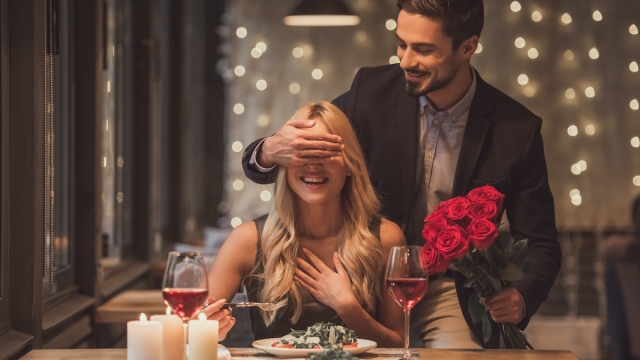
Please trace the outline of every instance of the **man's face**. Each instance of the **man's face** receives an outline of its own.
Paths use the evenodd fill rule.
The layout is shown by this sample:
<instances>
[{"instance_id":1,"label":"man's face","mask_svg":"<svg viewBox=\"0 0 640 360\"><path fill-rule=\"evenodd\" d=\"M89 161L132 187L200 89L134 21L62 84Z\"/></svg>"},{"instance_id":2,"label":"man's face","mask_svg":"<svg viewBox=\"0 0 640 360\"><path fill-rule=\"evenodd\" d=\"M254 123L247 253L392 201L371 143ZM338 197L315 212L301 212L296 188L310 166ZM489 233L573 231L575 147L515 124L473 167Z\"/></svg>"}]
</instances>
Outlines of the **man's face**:
<instances>
[{"instance_id":1,"label":"man's face","mask_svg":"<svg viewBox=\"0 0 640 360\"><path fill-rule=\"evenodd\" d=\"M396 34L398 41L397 56L401 59L400 66L404 71L407 82L405 90L412 96L418 97L443 88L449 84L458 71L461 61L460 51L452 48L452 39L443 33L441 24L426 17L401 10L398 17L398 24Z\"/></svg>"}]
</instances>

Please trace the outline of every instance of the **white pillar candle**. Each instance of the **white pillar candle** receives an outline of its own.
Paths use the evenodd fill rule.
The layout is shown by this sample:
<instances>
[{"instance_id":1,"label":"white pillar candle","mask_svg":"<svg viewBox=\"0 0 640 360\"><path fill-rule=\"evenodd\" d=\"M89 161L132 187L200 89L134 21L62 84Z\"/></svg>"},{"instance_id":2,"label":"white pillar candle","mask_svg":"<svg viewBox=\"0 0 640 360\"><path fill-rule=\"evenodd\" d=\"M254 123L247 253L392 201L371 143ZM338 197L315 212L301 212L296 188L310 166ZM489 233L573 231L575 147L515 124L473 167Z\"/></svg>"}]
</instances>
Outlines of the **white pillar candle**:
<instances>
[{"instance_id":1,"label":"white pillar candle","mask_svg":"<svg viewBox=\"0 0 640 360\"><path fill-rule=\"evenodd\" d=\"M162 360L182 360L184 353L184 330L183 321L176 315L171 315L171 310L168 306L167 311L167 315L155 315L151 316L150 320L162 323L163 338L162 343L163 351Z\"/></svg>"},{"instance_id":2,"label":"white pillar candle","mask_svg":"<svg viewBox=\"0 0 640 360\"><path fill-rule=\"evenodd\" d=\"M155 321L147 321L146 316L142 313L139 321L131 321L127 322L127 360L157 360L162 358L162 323Z\"/></svg>"},{"instance_id":3,"label":"white pillar candle","mask_svg":"<svg viewBox=\"0 0 640 360\"><path fill-rule=\"evenodd\" d=\"M188 337L189 341L189 360L217 360L218 336L218 321L214 320L206 320L206 314L201 313L198 320L193 320L189 321Z\"/></svg>"}]
</instances>

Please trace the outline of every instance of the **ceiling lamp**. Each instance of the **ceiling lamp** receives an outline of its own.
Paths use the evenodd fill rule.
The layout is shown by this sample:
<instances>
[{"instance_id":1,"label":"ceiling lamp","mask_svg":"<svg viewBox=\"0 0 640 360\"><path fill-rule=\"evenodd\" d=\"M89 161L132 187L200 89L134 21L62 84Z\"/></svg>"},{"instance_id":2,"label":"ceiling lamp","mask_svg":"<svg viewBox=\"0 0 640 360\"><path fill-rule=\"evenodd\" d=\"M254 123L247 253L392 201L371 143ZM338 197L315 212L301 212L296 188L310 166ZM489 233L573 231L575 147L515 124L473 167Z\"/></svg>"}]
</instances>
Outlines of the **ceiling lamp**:
<instances>
[{"instance_id":1,"label":"ceiling lamp","mask_svg":"<svg viewBox=\"0 0 640 360\"><path fill-rule=\"evenodd\" d=\"M302 0L289 15L284 18L284 24L291 26L352 26L360 23L360 18L352 13L344 3L340 0Z\"/></svg>"}]
</instances>

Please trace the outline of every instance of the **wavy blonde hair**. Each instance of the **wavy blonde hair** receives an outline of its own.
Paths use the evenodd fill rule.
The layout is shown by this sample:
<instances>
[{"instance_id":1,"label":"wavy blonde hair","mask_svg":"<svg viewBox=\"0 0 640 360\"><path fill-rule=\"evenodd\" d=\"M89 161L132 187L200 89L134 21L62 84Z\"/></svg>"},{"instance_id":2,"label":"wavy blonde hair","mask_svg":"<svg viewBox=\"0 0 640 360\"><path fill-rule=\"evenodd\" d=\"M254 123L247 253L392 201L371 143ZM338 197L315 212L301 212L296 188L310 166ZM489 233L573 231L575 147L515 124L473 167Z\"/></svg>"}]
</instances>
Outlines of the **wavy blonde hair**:
<instances>
[{"instance_id":1,"label":"wavy blonde hair","mask_svg":"<svg viewBox=\"0 0 640 360\"><path fill-rule=\"evenodd\" d=\"M343 112L329 102L319 102L305 105L294 114L293 119L312 119L323 122L331 133L342 137L344 146L343 157L345 165L353 175L348 177L341 192L343 226L337 237L337 252L351 280L352 288L355 297L367 312L374 315L381 292L381 280L383 269L381 241L370 231L370 225L379 220L380 203L371 184L361 148L349 121ZM256 268L263 266L262 274L253 273L264 282L260 292L260 301L274 303L286 298L293 307L292 323L296 323L303 312L303 287L294 280L299 243L296 231L296 195L288 185L286 168L280 167L277 172L274 193L274 205L268 216L262 232L261 243L262 257L257 261ZM276 319L278 312L261 312L267 327Z\"/></svg>"}]
</instances>

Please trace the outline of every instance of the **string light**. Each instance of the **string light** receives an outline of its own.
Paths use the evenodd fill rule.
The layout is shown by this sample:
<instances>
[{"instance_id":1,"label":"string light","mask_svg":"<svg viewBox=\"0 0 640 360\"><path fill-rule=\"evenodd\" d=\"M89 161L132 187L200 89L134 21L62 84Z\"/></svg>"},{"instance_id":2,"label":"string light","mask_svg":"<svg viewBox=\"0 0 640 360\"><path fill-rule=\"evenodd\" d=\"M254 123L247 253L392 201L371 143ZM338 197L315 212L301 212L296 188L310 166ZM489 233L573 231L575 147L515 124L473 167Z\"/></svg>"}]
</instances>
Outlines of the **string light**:
<instances>
[{"instance_id":1,"label":"string light","mask_svg":"<svg viewBox=\"0 0 640 360\"><path fill-rule=\"evenodd\" d=\"M629 28L629 30L630 34L635 35L639 34L638 33L638 27L634 24L632 24Z\"/></svg>"},{"instance_id":2,"label":"string light","mask_svg":"<svg viewBox=\"0 0 640 360\"><path fill-rule=\"evenodd\" d=\"M236 34L238 38L245 38L247 36L247 32L246 28L242 27L238 27L236 31Z\"/></svg>"},{"instance_id":3,"label":"string light","mask_svg":"<svg viewBox=\"0 0 640 360\"><path fill-rule=\"evenodd\" d=\"M594 46L589 52L589 57L594 60L599 58L599 51Z\"/></svg>"},{"instance_id":4,"label":"string light","mask_svg":"<svg viewBox=\"0 0 640 360\"><path fill-rule=\"evenodd\" d=\"M262 53L259 49L255 48L254 47L251 51L251 55L252 57L257 59L257 58L261 57Z\"/></svg>"},{"instance_id":5,"label":"string light","mask_svg":"<svg viewBox=\"0 0 640 360\"><path fill-rule=\"evenodd\" d=\"M260 42L258 43L257 43L255 48L259 50L263 53L266 51L267 47L265 43L264 42Z\"/></svg>"},{"instance_id":6,"label":"string light","mask_svg":"<svg viewBox=\"0 0 640 360\"><path fill-rule=\"evenodd\" d=\"M537 58L539 54L537 50L538 49L532 48L530 50L529 48L528 54L529 58L534 59L536 59Z\"/></svg>"},{"instance_id":7,"label":"string light","mask_svg":"<svg viewBox=\"0 0 640 360\"><path fill-rule=\"evenodd\" d=\"M570 191L570 197L572 197L576 195L580 195L580 191L578 189L574 189Z\"/></svg>"},{"instance_id":8,"label":"string light","mask_svg":"<svg viewBox=\"0 0 640 360\"><path fill-rule=\"evenodd\" d=\"M245 73L245 68L242 66L239 65L234 68L234 74L237 76L243 76Z\"/></svg>"},{"instance_id":9,"label":"string light","mask_svg":"<svg viewBox=\"0 0 640 360\"><path fill-rule=\"evenodd\" d=\"M314 69L312 72L312 77L317 80L319 80L323 77L323 73L322 70L318 69Z\"/></svg>"},{"instance_id":10,"label":"string light","mask_svg":"<svg viewBox=\"0 0 640 360\"><path fill-rule=\"evenodd\" d=\"M397 56L393 55L395 56L391 56L389 60L389 64L395 64L400 63L400 59Z\"/></svg>"},{"instance_id":11,"label":"string light","mask_svg":"<svg viewBox=\"0 0 640 360\"><path fill-rule=\"evenodd\" d=\"M639 176L635 176L633 179L633 184L636 186L640 186L640 174Z\"/></svg>"},{"instance_id":12,"label":"string light","mask_svg":"<svg viewBox=\"0 0 640 360\"><path fill-rule=\"evenodd\" d=\"M526 44L526 42L523 37L519 37L515 39L515 46L518 48L524 48Z\"/></svg>"},{"instance_id":13,"label":"string light","mask_svg":"<svg viewBox=\"0 0 640 360\"><path fill-rule=\"evenodd\" d=\"M291 94L298 94L300 91L300 85L297 83L291 83L289 86L289 90Z\"/></svg>"},{"instance_id":14,"label":"string light","mask_svg":"<svg viewBox=\"0 0 640 360\"><path fill-rule=\"evenodd\" d=\"M517 80L520 85L526 85L529 81L528 76L526 74L522 74L518 76Z\"/></svg>"},{"instance_id":15,"label":"string light","mask_svg":"<svg viewBox=\"0 0 640 360\"><path fill-rule=\"evenodd\" d=\"M385 24L387 29L391 31L395 30L397 26L397 24L395 20L393 19L388 19Z\"/></svg>"},{"instance_id":16,"label":"string light","mask_svg":"<svg viewBox=\"0 0 640 360\"><path fill-rule=\"evenodd\" d=\"M595 12L594 10L593 16L592 14L594 21L600 22L603 18L602 15L600 11L596 10Z\"/></svg>"},{"instance_id":17,"label":"string light","mask_svg":"<svg viewBox=\"0 0 640 360\"><path fill-rule=\"evenodd\" d=\"M577 136L578 132L578 130L577 126L573 125L572 125L568 127L567 131L569 136Z\"/></svg>"},{"instance_id":18,"label":"string light","mask_svg":"<svg viewBox=\"0 0 640 360\"><path fill-rule=\"evenodd\" d=\"M482 52L483 48L482 44L480 43L479 42L476 50L475 53L478 54Z\"/></svg>"},{"instance_id":19,"label":"string light","mask_svg":"<svg viewBox=\"0 0 640 360\"><path fill-rule=\"evenodd\" d=\"M524 90L524 92L525 96L529 97L533 97L535 94L535 88L532 86L526 86Z\"/></svg>"},{"instance_id":20,"label":"string light","mask_svg":"<svg viewBox=\"0 0 640 360\"><path fill-rule=\"evenodd\" d=\"M640 147L640 138L638 136L631 138L631 145L636 148Z\"/></svg>"},{"instance_id":21,"label":"string light","mask_svg":"<svg viewBox=\"0 0 640 360\"><path fill-rule=\"evenodd\" d=\"M594 97L595 95L595 91L593 87L587 87L585 90L585 95L590 98Z\"/></svg>"},{"instance_id":22,"label":"string light","mask_svg":"<svg viewBox=\"0 0 640 360\"><path fill-rule=\"evenodd\" d=\"M297 47L293 49L292 53L295 58L300 58L302 57L304 53L302 48L298 47Z\"/></svg>"},{"instance_id":23,"label":"string light","mask_svg":"<svg viewBox=\"0 0 640 360\"><path fill-rule=\"evenodd\" d=\"M234 190L239 191L243 189L244 187L244 183L243 181L238 179L233 182L233 186Z\"/></svg>"},{"instance_id":24,"label":"string light","mask_svg":"<svg viewBox=\"0 0 640 360\"><path fill-rule=\"evenodd\" d=\"M235 217L231 219L230 223L233 228L235 228L240 225L242 224L242 220L239 217Z\"/></svg>"},{"instance_id":25,"label":"string light","mask_svg":"<svg viewBox=\"0 0 640 360\"><path fill-rule=\"evenodd\" d=\"M572 21L572 19L570 15L571 14L565 13L561 16L561 22L566 25L570 24Z\"/></svg>"},{"instance_id":26,"label":"string light","mask_svg":"<svg viewBox=\"0 0 640 360\"><path fill-rule=\"evenodd\" d=\"M579 175L582 171L582 170L579 164L573 164L571 167L571 172L575 175Z\"/></svg>"},{"instance_id":27,"label":"string light","mask_svg":"<svg viewBox=\"0 0 640 360\"><path fill-rule=\"evenodd\" d=\"M266 202L270 200L272 196L271 192L267 190L263 190L260 194L260 197L262 201Z\"/></svg>"},{"instance_id":28,"label":"string light","mask_svg":"<svg viewBox=\"0 0 640 360\"><path fill-rule=\"evenodd\" d=\"M573 205L577 206L581 205L582 201L582 198L580 194L578 194L571 197L571 201Z\"/></svg>"},{"instance_id":29,"label":"string light","mask_svg":"<svg viewBox=\"0 0 640 360\"><path fill-rule=\"evenodd\" d=\"M638 110L640 106L640 105L637 99L633 99L630 103L630 108L633 110Z\"/></svg>"},{"instance_id":30,"label":"string light","mask_svg":"<svg viewBox=\"0 0 640 360\"><path fill-rule=\"evenodd\" d=\"M635 61L634 61L630 63L629 68L631 72L638 72L639 68L638 63Z\"/></svg>"},{"instance_id":31,"label":"string light","mask_svg":"<svg viewBox=\"0 0 640 360\"><path fill-rule=\"evenodd\" d=\"M239 115L243 113L244 112L244 108L243 104L239 103L238 103L233 106L234 113Z\"/></svg>"},{"instance_id":32,"label":"string light","mask_svg":"<svg viewBox=\"0 0 640 360\"><path fill-rule=\"evenodd\" d=\"M582 160L581 160L576 164L578 164L583 172L587 170L587 165L586 161Z\"/></svg>"},{"instance_id":33,"label":"string light","mask_svg":"<svg viewBox=\"0 0 640 360\"><path fill-rule=\"evenodd\" d=\"M518 12L520 11L522 7L520 3L517 1L513 1L510 6L510 9L514 12Z\"/></svg>"},{"instance_id":34,"label":"string light","mask_svg":"<svg viewBox=\"0 0 640 360\"><path fill-rule=\"evenodd\" d=\"M594 135L595 133L595 126L591 124L590 124L585 127L585 133L590 136Z\"/></svg>"},{"instance_id":35,"label":"string light","mask_svg":"<svg viewBox=\"0 0 640 360\"><path fill-rule=\"evenodd\" d=\"M243 144L239 141L235 141L232 145L232 150L237 153L243 150Z\"/></svg>"},{"instance_id":36,"label":"string light","mask_svg":"<svg viewBox=\"0 0 640 360\"><path fill-rule=\"evenodd\" d=\"M261 79L256 82L256 88L261 91L265 90L267 87L267 82L265 80Z\"/></svg>"},{"instance_id":37,"label":"string light","mask_svg":"<svg viewBox=\"0 0 640 360\"><path fill-rule=\"evenodd\" d=\"M564 58L569 61L570 61L574 59L574 53L570 50L566 50L564 53Z\"/></svg>"},{"instance_id":38,"label":"string light","mask_svg":"<svg viewBox=\"0 0 640 360\"><path fill-rule=\"evenodd\" d=\"M536 22L538 22L542 20L542 14L538 11L534 11L531 16L533 21Z\"/></svg>"},{"instance_id":39,"label":"string light","mask_svg":"<svg viewBox=\"0 0 640 360\"><path fill-rule=\"evenodd\" d=\"M576 91L572 88L568 88L565 92L565 97L568 99L574 99L576 95L575 92Z\"/></svg>"},{"instance_id":40,"label":"string light","mask_svg":"<svg viewBox=\"0 0 640 360\"><path fill-rule=\"evenodd\" d=\"M259 116L256 121L258 126L263 128L267 126L268 126L270 121L268 116L264 114L263 114Z\"/></svg>"}]
</instances>

